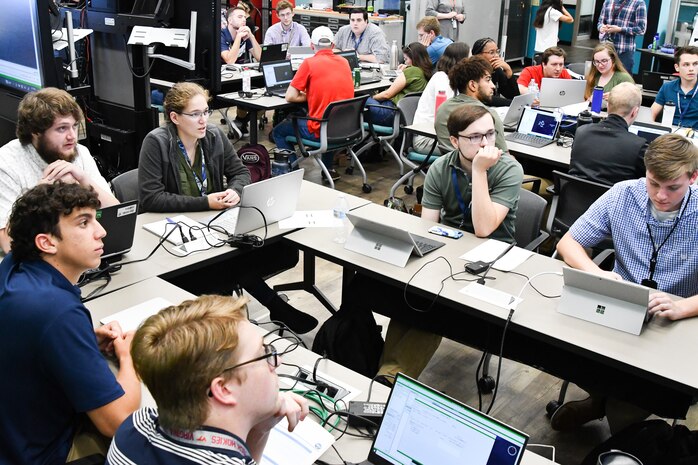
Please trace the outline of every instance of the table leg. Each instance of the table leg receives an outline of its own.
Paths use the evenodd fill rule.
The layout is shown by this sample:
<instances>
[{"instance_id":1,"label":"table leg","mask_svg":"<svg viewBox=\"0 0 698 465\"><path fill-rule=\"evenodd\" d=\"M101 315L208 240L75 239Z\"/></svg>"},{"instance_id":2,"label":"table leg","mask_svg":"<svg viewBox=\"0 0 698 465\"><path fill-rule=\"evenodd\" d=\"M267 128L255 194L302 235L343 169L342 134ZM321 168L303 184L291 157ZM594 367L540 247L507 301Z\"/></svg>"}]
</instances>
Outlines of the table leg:
<instances>
[{"instance_id":1,"label":"table leg","mask_svg":"<svg viewBox=\"0 0 698 465\"><path fill-rule=\"evenodd\" d=\"M336 308L315 284L315 255L307 251L304 251L303 276L302 281L276 285L274 287L274 291L302 290L310 293L315 296L322 305L326 307L329 312L333 314L337 312Z\"/></svg>"}]
</instances>

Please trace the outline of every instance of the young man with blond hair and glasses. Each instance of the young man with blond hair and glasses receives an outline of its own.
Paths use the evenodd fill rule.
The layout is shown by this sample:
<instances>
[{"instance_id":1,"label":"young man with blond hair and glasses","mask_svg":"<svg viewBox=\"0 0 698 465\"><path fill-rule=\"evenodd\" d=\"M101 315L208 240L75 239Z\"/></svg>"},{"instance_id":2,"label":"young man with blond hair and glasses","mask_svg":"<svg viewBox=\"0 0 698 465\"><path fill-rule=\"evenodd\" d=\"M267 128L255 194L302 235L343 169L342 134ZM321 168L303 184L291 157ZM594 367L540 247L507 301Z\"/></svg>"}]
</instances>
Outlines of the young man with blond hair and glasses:
<instances>
[{"instance_id":1,"label":"young man with blond hair and glasses","mask_svg":"<svg viewBox=\"0 0 698 465\"><path fill-rule=\"evenodd\" d=\"M235 299L221 296L203 296L164 309L144 322L134 336L132 354L136 370L157 403L157 408L147 407L137 411L119 428L108 454L107 464L137 463L148 464L254 464L260 461L271 429L285 417L291 431L309 414L306 399L290 392L280 392L276 370L280 363L280 355L272 345L264 343L261 335L246 317L246 298Z\"/></svg>"}]
</instances>

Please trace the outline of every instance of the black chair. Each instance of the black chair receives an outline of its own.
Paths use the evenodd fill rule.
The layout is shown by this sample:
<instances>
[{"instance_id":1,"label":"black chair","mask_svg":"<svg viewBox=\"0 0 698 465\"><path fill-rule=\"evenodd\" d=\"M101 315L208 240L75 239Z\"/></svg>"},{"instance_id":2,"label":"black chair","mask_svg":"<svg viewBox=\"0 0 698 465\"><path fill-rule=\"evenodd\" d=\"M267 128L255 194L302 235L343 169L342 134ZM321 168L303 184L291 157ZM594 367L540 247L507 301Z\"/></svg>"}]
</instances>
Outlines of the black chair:
<instances>
[{"instance_id":1,"label":"black chair","mask_svg":"<svg viewBox=\"0 0 698 465\"><path fill-rule=\"evenodd\" d=\"M138 169L134 169L121 174L112 179L111 184L112 189L116 197L120 202L124 202L139 199L138 173Z\"/></svg>"},{"instance_id":2,"label":"black chair","mask_svg":"<svg viewBox=\"0 0 698 465\"><path fill-rule=\"evenodd\" d=\"M346 149L351 156L353 162L360 170L363 177L363 184L362 189L365 194L371 192L371 187L368 183L366 173L364 169L353 150L354 146L362 141L365 137L363 118L363 110L368 94L350 99L333 102L328 105L321 119L304 116L292 115L292 121L295 131L295 136L290 136L285 139L292 144L297 144L303 157L312 157L321 169L333 190L334 184L327 167L321 162L321 155L327 152ZM302 139L298 124L299 120L315 121L320 123L320 141Z\"/></svg>"}]
</instances>

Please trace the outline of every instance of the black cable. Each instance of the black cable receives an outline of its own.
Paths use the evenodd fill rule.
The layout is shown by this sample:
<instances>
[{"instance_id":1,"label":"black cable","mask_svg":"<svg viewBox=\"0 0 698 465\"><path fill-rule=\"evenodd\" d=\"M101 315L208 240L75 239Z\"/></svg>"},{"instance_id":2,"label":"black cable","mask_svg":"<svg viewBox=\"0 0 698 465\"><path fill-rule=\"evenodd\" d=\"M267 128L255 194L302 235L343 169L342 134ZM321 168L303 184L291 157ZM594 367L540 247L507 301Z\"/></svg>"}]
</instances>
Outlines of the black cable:
<instances>
[{"instance_id":1,"label":"black cable","mask_svg":"<svg viewBox=\"0 0 698 465\"><path fill-rule=\"evenodd\" d=\"M482 392L479 381L480 377L480 373L487 355L488 353L487 351L483 351L476 369L475 376L476 385L478 397L478 410L482 412Z\"/></svg>"},{"instance_id":2,"label":"black cable","mask_svg":"<svg viewBox=\"0 0 698 465\"><path fill-rule=\"evenodd\" d=\"M151 60L150 64L145 74L141 75L136 74L133 68L129 55L128 50L129 46L128 41L125 35L122 35L123 41L124 39L125 50L124 50L128 67L132 75L137 78L140 79L146 78L150 73L153 67L155 60Z\"/></svg>"},{"instance_id":3,"label":"black cable","mask_svg":"<svg viewBox=\"0 0 698 465\"><path fill-rule=\"evenodd\" d=\"M366 402L370 402L371 395L372 393L372 389L373 385L377 378L381 376L387 378L391 378L395 381L396 376L388 374L377 374L370 381L367 393L367 397Z\"/></svg>"},{"instance_id":4,"label":"black cable","mask_svg":"<svg viewBox=\"0 0 698 465\"><path fill-rule=\"evenodd\" d=\"M498 390L500 379L501 367L503 355L503 351L506 333L510 322L512 318L515 310L511 308L502 333L499 356L495 386L492 399L488 408L485 414L489 414L495 402Z\"/></svg>"},{"instance_id":5,"label":"black cable","mask_svg":"<svg viewBox=\"0 0 698 465\"><path fill-rule=\"evenodd\" d=\"M446 280L451 279L455 281L472 282L476 281L478 279L459 279L455 277L466 273L464 272L453 273L453 269L448 259L442 256L439 256L434 259L422 265L410 278L405 284L403 291L403 296L405 303L411 310L422 313L426 313L429 312L440 295L443 289ZM411 282L425 267L440 259L445 260L449 267L450 272L448 276L441 280L439 290L426 309L420 309L415 307L409 303L407 292Z\"/></svg>"},{"instance_id":6,"label":"black cable","mask_svg":"<svg viewBox=\"0 0 698 465\"><path fill-rule=\"evenodd\" d=\"M484 285L487 275L492 268L495 263L503 257L516 245L516 240L507 246L503 252L498 255L495 259L489 262L486 269L480 278L476 279L478 284Z\"/></svg>"}]
</instances>

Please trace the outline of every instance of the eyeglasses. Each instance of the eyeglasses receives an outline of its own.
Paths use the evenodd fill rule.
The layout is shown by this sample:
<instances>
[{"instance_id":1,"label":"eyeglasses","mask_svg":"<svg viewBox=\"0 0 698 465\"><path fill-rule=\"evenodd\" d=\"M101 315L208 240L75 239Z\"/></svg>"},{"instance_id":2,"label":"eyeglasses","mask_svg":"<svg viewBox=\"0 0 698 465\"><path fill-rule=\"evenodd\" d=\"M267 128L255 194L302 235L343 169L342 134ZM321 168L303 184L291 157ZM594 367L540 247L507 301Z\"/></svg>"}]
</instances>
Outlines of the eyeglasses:
<instances>
[{"instance_id":1,"label":"eyeglasses","mask_svg":"<svg viewBox=\"0 0 698 465\"><path fill-rule=\"evenodd\" d=\"M178 112L179 114L184 115L197 120L203 117L203 118L207 118L211 116L214 110L210 110L208 109L202 112L194 112L190 113L182 112Z\"/></svg>"},{"instance_id":2,"label":"eyeglasses","mask_svg":"<svg viewBox=\"0 0 698 465\"><path fill-rule=\"evenodd\" d=\"M485 139L485 142L489 140L494 140L496 133L494 129L483 134L478 134L464 135L458 134L458 138L464 138L469 140L471 144L481 144Z\"/></svg>"},{"instance_id":3,"label":"eyeglasses","mask_svg":"<svg viewBox=\"0 0 698 465\"><path fill-rule=\"evenodd\" d=\"M500 49L497 49L486 52L482 52L491 56L499 55L500 53Z\"/></svg>"},{"instance_id":4,"label":"eyeglasses","mask_svg":"<svg viewBox=\"0 0 698 465\"><path fill-rule=\"evenodd\" d=\"M600 65L604 65L610 62L610 58L604 58L606 59L597 60L593 60L593 64L597 66Z\"/></svg>"},{"instance_id":5,"label":"eyeglasses","mask_svg":"<svg viewBox=\"0 0 698 465\"><path fill-rule=\"evenodd\" d=\"M264 351L264 355L255 358L239 364L224 369L223 372L229 371L262 360L266 360L269 365L274 368L278 367L280 363L279 355L276 349L273 345L269 344L263 344ZM288 349L283 353L287 353L289 351Z\"/></svg>"}]
</instances>

